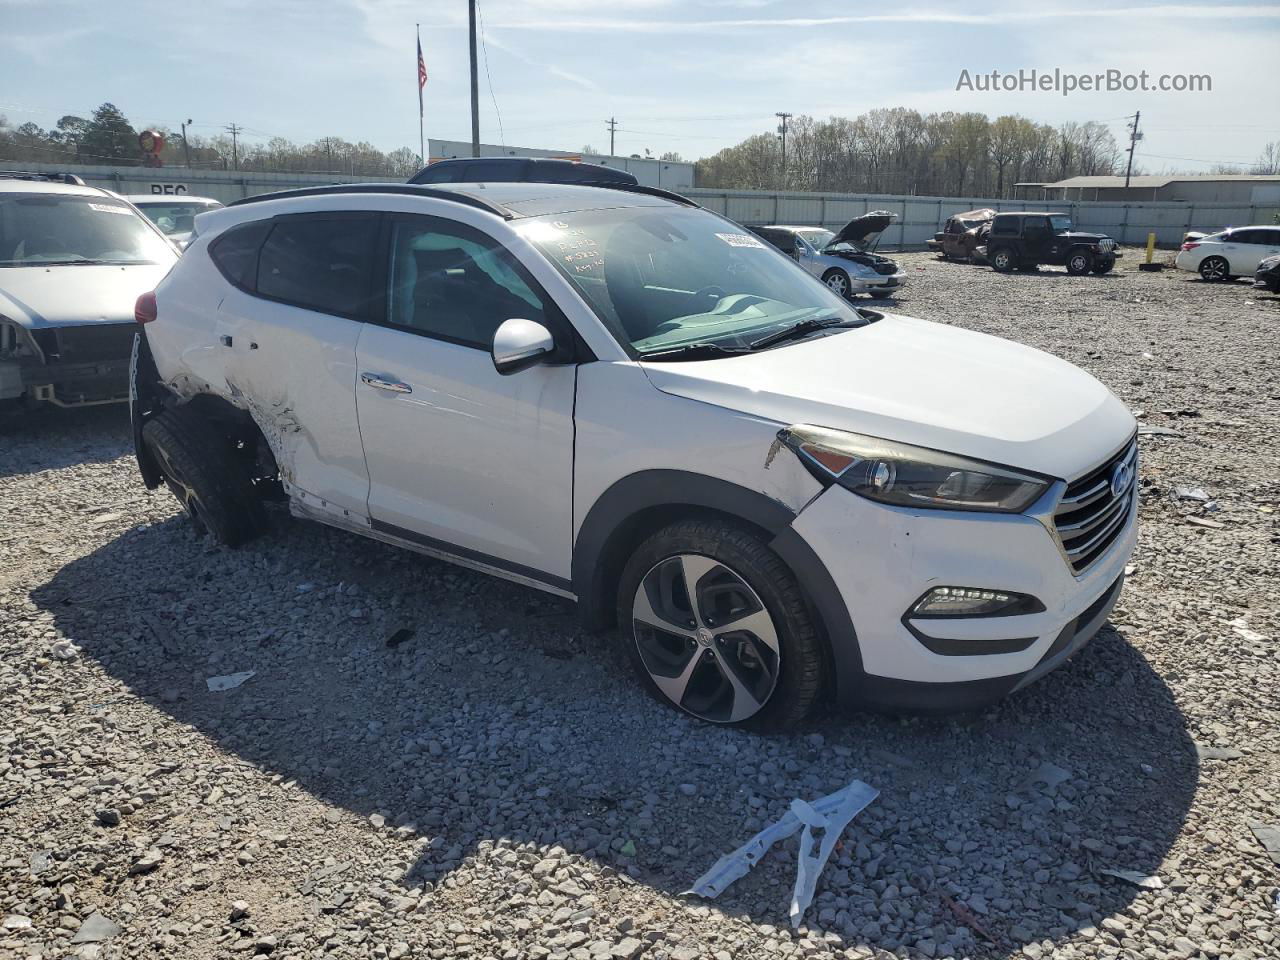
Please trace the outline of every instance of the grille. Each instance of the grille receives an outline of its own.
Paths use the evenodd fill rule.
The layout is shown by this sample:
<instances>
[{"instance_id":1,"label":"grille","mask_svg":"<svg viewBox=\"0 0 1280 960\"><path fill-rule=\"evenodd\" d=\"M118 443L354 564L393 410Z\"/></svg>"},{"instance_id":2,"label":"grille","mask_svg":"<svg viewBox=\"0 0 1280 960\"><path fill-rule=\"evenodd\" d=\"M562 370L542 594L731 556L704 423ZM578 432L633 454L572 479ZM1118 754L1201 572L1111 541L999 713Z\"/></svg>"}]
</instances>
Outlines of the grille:
<instances>
[{"instance_id":1,"label":"grille","mask_svg":"<svg viewBox=\"0 0 1280 960\"><path fill-rule=\"evenodd\" d=\"M1082 573L1105 554L1124 528L1137 500L1137 446L1136 437L1122 451L1098 467L1069 484L1055 512L1055 528L1068 562L1076 574ZM1128 467L1131 478L1127 487L1119 496L1112 495L1111 484L1113 472L1121 463Z\"/></svg>"},{"instance_id":2,"label":"grille","mask_svg":"<svg viewBox=\"0 0 1280 960\"><path fill-rule=\"evenodd\" d=\"M134 335L138 328L134 323L117 324L86 324L70 327L41 328L32 332L44 353L47 362L76 363L110 362L131 356Z\"/></svg>"},{"instance_id":3,"label":"grille","mask_svg":"<svg viewBox=\"0 0 1280 960\"><path fill-rule=\"evenodd\" d=\"M1105 252L1110 252L1115 249L1116 244L1114 240L1108 239L1103 239L1099 241L1100 249Z\"/></svg>"}]
</instances>

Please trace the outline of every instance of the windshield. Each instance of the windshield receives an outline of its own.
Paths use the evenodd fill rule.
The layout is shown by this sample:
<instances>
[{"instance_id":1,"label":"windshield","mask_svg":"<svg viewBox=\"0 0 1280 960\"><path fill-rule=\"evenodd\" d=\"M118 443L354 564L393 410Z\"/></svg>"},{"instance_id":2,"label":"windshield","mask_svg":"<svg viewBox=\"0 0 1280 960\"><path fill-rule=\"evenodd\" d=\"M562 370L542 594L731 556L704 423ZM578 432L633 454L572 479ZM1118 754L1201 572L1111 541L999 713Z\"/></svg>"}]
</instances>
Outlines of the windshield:
<instances>
[{"instance_id":1,"label":"windshield","mask_svg":"<svg viewBox=\"0 0 1280 960\"><path fill-rule=\"evenodd\" d=\"M164 203L142 203L136 204L139 208L161 231L170 236L191 233L194 229L194 218L198 214L218 207L212 204L179 201Z\"/></svg>"},{"instance_id":2,"label":"windshield","mask_svg":"<svg viewBox=\"0 0 1280 960\"><path fill-rule=\"evenodd\" d=\"M807 230L796 232L811 246L818 251L822 250L834 239L835 235L832 231L818 229L820 230Z\"/></svg>"},{"instance_id":3,"label":"windshield","mask_svg":"<svg viewBox=\"0 0 1280 960\"><path fill-rule=\"evenodd\" d=\"M126 204L107 197L48 194L0 194L0 267L77 263L139 264L171 262L176 255L172 248Z\"/></svg>"},{"instance_id":4,"label":"windshield","mask_svg":"<svg viewBox=\"0 0 1280 960\"><path fill-rule=\"evenodd\" d=\"M1054 215L1050 217L1051 228L1055 233L1072 231L1073 226L1070 217L1063 215Z\"/></svg>"},{"instance_id":5,"label":"windshield","mask_svg":"<svg viewBox=\"0 0 1280 960\"><path fill-rule=\"evenodd\" d=\"M640 354L664 352L686 345L711 343L728 348L746 348L763 336L808 319L859 324L866 322L853 307L773 247L727 220L704 211L664 206L585 211L523 221L516 228L562 272L619 340Z\"/></svg>"}]
</instances>

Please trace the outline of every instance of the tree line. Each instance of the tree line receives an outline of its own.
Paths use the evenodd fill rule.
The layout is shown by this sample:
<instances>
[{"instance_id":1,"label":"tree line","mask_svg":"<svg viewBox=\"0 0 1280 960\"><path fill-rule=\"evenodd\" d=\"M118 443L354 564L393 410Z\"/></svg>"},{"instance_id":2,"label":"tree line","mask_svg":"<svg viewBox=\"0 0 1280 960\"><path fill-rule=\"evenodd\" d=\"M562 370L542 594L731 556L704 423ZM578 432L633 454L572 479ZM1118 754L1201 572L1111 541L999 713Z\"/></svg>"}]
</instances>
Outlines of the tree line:
<instances>
[{"instance_id":1,"label":"tree line","mask_svg":"<svg viewBox=\"0 0 1280 960\"><path fill-rule=\"evenodd\" d=\"M696 163L696 185L729 189L768 189L945 196L1012 197L1016 182L1053 182L1075 176L1124 173L1124 155L1109 129L1101 122L1068 122L1055 127L1014 114L991 119L981 112L923 114L907 108L874 109L853 119L833 117L825 121L799 115L787 126L785 158L780 137L774 133L760 133ZM1280 144L1270 143L1250 170L1221 165L1210 173L1280 174Z\"/></svg>"},{"instance_id":2,"label":"tree line","mask_svg":"<svg viewBox=\"0 0 1280 960\"><path fill-rule=\"evenodd\" d=\"M420 169L418 153L406 147L385 153L366 142L350 142L338 137L325 137L303 145L276 136L259 143L234 138L228 133L205 136L189 132L185 143L181 132L162 125L147 127L164 135L165 144L158 157L164 166L242 170L260 172L306 172L406 178ZM31 122L14 127L0 114L0 162L139 166L145 162L137 130L115 105L105 102L88 117L65 115L48 131Z\"/></svg>"}]
</instances>

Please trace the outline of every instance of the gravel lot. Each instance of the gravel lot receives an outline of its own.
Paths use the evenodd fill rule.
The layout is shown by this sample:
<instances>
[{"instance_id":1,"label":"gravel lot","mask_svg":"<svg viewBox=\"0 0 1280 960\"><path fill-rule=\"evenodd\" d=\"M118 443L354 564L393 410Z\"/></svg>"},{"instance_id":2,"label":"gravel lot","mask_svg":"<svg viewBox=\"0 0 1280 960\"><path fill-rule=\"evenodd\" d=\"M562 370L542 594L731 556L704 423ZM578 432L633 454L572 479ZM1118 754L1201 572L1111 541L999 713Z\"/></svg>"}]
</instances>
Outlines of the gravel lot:
<instances>
[{"instance_id":1,"label":"gravel lot","mask_svg":"<svg viewBox=\"0 0 1280 960\"><path fill-rule=\"evenodd\" d=\"M581 633L569 605L535 592L283 517L272 535L234 553L193 538L168 495L148 495L137 478L124 411L46 414L0 442L0 957L518 958L991 957L1280 957L1280 848L1271 858L1250 824L1280 824L1280 299L1172 274L1137 274L1132 251L1114 276L1071 278L1059 269L1007 276L911 253L900 311L1007 336L1059 353L1095 373L1163 434L1142 436L1142 534L1126 593L1105 632L1069 665L985 714L936 719L829 714L793 736L766 737L697 724L654 702L637 687L610 639ZM814 799L859 777L882 792L851 824L824 874L805 929L787 925L796 841L786 843L715 902L680 895L714 860L784 811L793 796ZM257 672L235 690L208 692L208 676ZM1145 890L1103 871L1157 875L1163 887ZM1180 498L1175 488L1201 488L1210 502Z\"/></svg>"}]
</instances>

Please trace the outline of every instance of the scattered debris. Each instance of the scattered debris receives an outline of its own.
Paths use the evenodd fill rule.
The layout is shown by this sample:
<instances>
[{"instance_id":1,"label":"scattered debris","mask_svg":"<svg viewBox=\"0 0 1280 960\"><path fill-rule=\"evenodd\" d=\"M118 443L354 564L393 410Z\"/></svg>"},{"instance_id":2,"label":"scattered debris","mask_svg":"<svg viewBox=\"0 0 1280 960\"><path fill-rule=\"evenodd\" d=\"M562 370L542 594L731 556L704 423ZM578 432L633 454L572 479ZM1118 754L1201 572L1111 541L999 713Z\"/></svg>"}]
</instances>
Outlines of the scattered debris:
<instances>
[{"instance_id":1,"label":"scattered debris","mask_svg":"<svg viewBox=\"0 0 1280 960\"><path fill-rule=\"evenodd\" d=\"M47 849L33 852L29 856L29 869L30 875L34 877L40 875L48 870L52 864L51 860L52 850Z\"/></svg>"},{"instance_id":2,"label":"scattered debris","mask_svg":"<svg viewBox=\"0 0 1280 960\"><path fill-rule=\"evenodd\" d=\"M1241 758L1245 755L1239 750L1234 748L1227 748L1201 744L1197 742L1194 744L1198 759L1203 760L1232 760Z\"/></svg>"},{"instance_id":3,"label":"scattered debris","mask_svg":"<svg viewBox=\"0 0 1280 960\"><path fill-rule=\"evenodd\" d=\"M792 925L797 927L812 899L818 876L848 822L877 796L879 792L862 782L855 780L845 787L810 804L800 799L793 799L789 811L736 850L720 858L686 893L713 899L753 868L776 842L803 830L798 857L797 874L790 911ZM814 829L823 831L818 851L814 853Z\"/></svg>"},{"instance_id":4,"label":"scattered debris","mask_svg":"<svg viewBox=\"0 0 1280 960\"><path fill-rule=\"evenodd\" d=\"M1176 498L1183 500L1190 500L1205 503L1209 502L1211 498L1204 489L1199 487L1179 486L1175 486L1174 491Z\"/></svg>"},{"instance_id":5,"label":"scattered debris","mask_svg":"<svg viewBox=\"0 0 1280 960\"><path fill-rule=\"evenodd\" d=\"M81 648L72 641L66 638L55 641L52 645L51 652L54 657L61 660L68 661L76 658L81 652Z\"/></svg>"},{"instance_id":6,"label":"scattered debris","mask_svg":"<svg viewBox=\"0 0 1280 960\"><path fill-rule=\"evenodd\" d=\"M83 920L75 935L71 939L72 944L101 942L112 938L123 932L123 928L100 913L95 911Z\"/></svg>"},{"instance_id":7,"label":"scattered debris","mask_svg":"<svg viewBox=\"0 0 1280 960\"><path fill-rule=\"evenodd\" d=\"M1246 620L1242 617L1232 621L1229 624L1237 635L1250 642L1258 643L1267 641L1267 636L1249 628Z\"/></svg>"},{"instance_id":8,"label":"scattered debris","mask_svg":"<svg viewBox=\"0 0 1280 960\"><path fill-rule=\"evenodd\" d=\"M385 646L389 648L394 648L407 641L413 638L415 630L407 628L399 628L390 635L385 642Z\"/></svg>"},{"instance_id":9,"label":"scattered debris","mask_svg":"<svg viewBox=\"0 0 1280 960\"><path fill-rule=\"evenodd\" d=\"M1258 822L1252 822L1248 825L1257 839L1262 845L1274 863L1280 866L1280 824L1265 824Z\"/></svg>"},{"instance_id":10,"label":"scattered debris","mask_svg":"<svg viewBox=\"0 0 1280 960\"><path fill-rule=\"evenodd\" d=\"M228 675L211 677L207 678L206 683L209 692L219 692L237 688L251 678L256 675L256 671L247 671Z\"/></svg>"},{"instance_id":11,"label":"scattered debris","mask_svg":"<svg viewBox=\"0 0 1280 960\"><path fill-rule=\"evenodd\" d=\"M1183 433L1173 429L1155 425L1147 424L1140 424L1137 430L1138 435L1143 436L1160 436L1183 437Z\"/></svg>"},{"instance_id":12,"label":"scattered debris","mask_svg":"<svg viewBox=\"0 0 1280 960\"><path fill-rule=\"evenodd\" d=\"M1157 876L1142 873L1138 871L1113 869L1100 869L1100 874L1117 878L1144 889L1156 890L1164 888L1163 881Z\"/></svg>"},{"instance_id":13,"label":"scattered debris","mask_svg":"<svg viewBox=\"0 0 1280 960\"><path fill-rule=\"evenodd\" d=\"M958 902L945 892L939 892L942 900L960 921L980 936L994 944L998 941L988 932L969 907Z\"/></svg>"},{"instance_id":14,"label":"scattered debris","mask_svg":"<svg viewBox=\"0 0 1280 960\"><path fill-rule=\"evenodd\" d=\"M1225 524L1216 521L1194 516L1190 516L1186 518L1186 522L1191 525L1212 529L1225 529Z\"/></svg>"}]
</instances>

